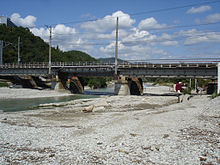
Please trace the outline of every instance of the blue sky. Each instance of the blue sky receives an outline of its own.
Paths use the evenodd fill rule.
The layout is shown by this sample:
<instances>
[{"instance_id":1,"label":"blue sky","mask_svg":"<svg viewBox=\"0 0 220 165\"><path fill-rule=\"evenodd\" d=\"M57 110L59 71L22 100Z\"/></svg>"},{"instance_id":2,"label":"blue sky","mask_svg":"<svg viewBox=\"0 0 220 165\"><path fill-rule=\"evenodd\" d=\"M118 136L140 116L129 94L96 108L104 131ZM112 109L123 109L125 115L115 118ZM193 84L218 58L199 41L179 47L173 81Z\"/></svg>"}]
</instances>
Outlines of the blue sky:
<instances>
[{"instance_id":1,"label":"blue sky","mask_svg":"<svg viewBox=\"0 0 220 165\"><path fill-rule=\"evenodd\" d=\"M64 51L71 50L80 50L88 53L92 56L98 58L110 57L114 56L115 34L115 25L116 17L119 17L119 57L123 59L131 59L138 60L158 58L197 58L220 57L220 0L186 0L182 1L176 0L113 0L109 1L101 0L62 0L39 0L35 1L27 0L9 0L1 2L1 8L0 15L7 16L19 26L28 27L35 35L39 36L47 42L49 37L49 32L45 25L52 25L53 29L53 46L57 46ZM168 9L165 12L159 9ZM158 9L158 12L151 12ZM169 9L178 7L177 9Z\"/></svg>"}]
</instances>

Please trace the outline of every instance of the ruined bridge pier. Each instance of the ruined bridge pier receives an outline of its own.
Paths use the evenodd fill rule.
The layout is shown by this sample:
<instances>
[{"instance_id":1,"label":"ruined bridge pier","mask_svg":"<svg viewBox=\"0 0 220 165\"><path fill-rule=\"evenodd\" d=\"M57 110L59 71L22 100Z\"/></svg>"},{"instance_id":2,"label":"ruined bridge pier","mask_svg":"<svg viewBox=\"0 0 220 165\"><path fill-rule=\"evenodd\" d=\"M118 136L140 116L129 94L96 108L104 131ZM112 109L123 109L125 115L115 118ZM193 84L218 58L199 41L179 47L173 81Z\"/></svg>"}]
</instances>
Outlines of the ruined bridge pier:
<instances>
[{"instance_id":1,"label":"ruined bridge pier","mask_svg":"<svg viewBox=\"0 0 220 165\"><path fill-rule=\"evenodd\" d=\"M59 74L54 82L55 84L53 89L58 90L66 89L71 91L71 93L79 94L83 94L84 92L84 88L85 84L83 78L84 77L79 77L75 76L78 74L59 73ZM132 78L121 76L120 77L119 75L118 80L115 81L115 85L114 94L117 95L143 95L143 83L141 78L132 77Z\"/></svg>"},{"instance_id":2,"label":"ruined bridge pier","mask_svg":"<svg viewBox=\"0 0 220 165\"><path fill-rule=\"evenodd\" d=\"M123 76L122 76L117 79L119 80L116 80L115 85L115 94L118 95L143 95L143 83L141 78L134 77L130 78Z\"/></svg>"}]
</instances>

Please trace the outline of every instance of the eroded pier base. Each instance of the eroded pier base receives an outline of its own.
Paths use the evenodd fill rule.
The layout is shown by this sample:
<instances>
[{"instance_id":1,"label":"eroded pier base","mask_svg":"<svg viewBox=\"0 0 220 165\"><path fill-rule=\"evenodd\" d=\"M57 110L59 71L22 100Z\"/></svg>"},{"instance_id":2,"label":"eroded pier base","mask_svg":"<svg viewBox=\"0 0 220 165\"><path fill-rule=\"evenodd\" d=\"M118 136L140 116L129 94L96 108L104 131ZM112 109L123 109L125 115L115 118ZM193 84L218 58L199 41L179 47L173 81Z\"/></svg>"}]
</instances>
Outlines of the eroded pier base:
<instances>
[{"instance_id":1,"label":"eroded pier base","mask_svg":"<svg viewBox=\"0 0 220 165\"><path fill-rule=\"evenodd\" d=\"M135 78L120 77L119 78L115 83L115 94L118 95L143 95L143 84L142 79L134 77Z\"/></svg>"}]
</instances>

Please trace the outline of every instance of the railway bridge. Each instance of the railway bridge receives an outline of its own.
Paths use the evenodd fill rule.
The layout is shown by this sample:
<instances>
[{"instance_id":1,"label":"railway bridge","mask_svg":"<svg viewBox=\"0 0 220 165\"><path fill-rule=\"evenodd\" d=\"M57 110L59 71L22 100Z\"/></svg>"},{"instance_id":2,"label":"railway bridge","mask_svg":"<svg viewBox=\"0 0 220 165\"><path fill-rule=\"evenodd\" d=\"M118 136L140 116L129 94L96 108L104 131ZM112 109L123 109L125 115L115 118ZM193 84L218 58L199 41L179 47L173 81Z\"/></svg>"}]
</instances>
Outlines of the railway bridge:
<instances>
[{"instance_id":1,"label":"railway bridge","mask_svg":"<svg viewBox=\"0 0 220 165\"><path fill-rule=\"evenodd\" d=\"M52 83L52 87L55 88L63 87L64 88L69 88L67 83L70 79L71 91L75 93L83 93L83 84L81 80L82 77L117 77L117 80L115 84L115 94L143 94L143 87L141 78L148 77L176 78L193 78L218 79L218 93L219 91L219 84L220 79L219 75L220 71L220 61L196 62L195 61L181 62L168 62L164 61L159 63L137 62L126 62L116 65L112 63L96 63L92 62L76 63L67 63L61 62L51 63L51 66L47 63L42 63L8 64L0 65L0 79L8 79L12 76L17 76L24 80L28 80L31 85L35 86L39 85L39 82L44 80L45 82L49 78ZM115 67L117 67L117 74L115 74Z\"/></svg>"}]
</instances>

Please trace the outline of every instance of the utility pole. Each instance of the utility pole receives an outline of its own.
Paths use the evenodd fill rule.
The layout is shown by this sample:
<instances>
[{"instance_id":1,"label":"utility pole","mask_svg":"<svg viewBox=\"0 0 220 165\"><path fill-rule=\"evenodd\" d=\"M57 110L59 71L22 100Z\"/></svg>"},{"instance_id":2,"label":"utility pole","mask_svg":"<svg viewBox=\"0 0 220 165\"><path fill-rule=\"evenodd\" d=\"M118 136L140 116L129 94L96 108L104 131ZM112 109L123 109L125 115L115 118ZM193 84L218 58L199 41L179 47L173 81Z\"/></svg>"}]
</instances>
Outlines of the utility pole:
<instances>
[{"instance_id":1,"label":"utility pole","mask_svg":"<svg viewBox=\"0 0 220 165\"><path fill-rule=\"evenodd\" d=\"M52 36L52 28L50 25L49 30L50 34L49 39L49 76L51 73L51 50Z\"/></svg>"},{"instance_id":2,"label":"utility pole","mask_svg":"<svg viewBox=\"0 0 220 165\"><path fill-rule=\"evenodd\" d=\"M116 38L115 51L115 80L117 78L117 74L118 62L118 18L117 16L116 25Z\"/></svg>"},{"instance_id":3,"label":"utility pole","mask_svg":"<svg viewBox=\"0 0 220 165\"><path fill-rule=\"evenodd\" d=\"M217 94L220 94L220 63L217 64L218 69L216 70L218 70L217 73L218 74L217 77Z\"/></svg>"},{"instance_id":4,"label":"utility pole","mask_svg":"<svg viewBox=\"0 0 220 165\"><path fill-rule=\"evenodd\" d=\"M3 40L0 40L0 65L4 64L3 63Z\"/></svg>"},{"instance_id":5,"label":"utility pole","mask_svg":"<svg viewBox=\"0 0 220 165\"><path fill-rule=\"evenodd\" d=\"M20 62L20 35L18 38L18 65Z\"/></svg>"},{"instance_id":6,"label":"utility pole","mask_svg":"<svg viewBox=\"0 0 220 165\"><path fill-rule=\"evenodd\" d=\"M195 79L195 91L197 88L197 79Z\"/></svg>"}]
</instances>

